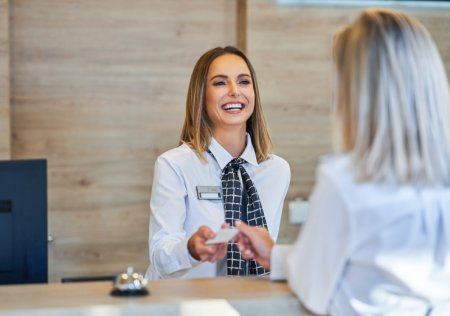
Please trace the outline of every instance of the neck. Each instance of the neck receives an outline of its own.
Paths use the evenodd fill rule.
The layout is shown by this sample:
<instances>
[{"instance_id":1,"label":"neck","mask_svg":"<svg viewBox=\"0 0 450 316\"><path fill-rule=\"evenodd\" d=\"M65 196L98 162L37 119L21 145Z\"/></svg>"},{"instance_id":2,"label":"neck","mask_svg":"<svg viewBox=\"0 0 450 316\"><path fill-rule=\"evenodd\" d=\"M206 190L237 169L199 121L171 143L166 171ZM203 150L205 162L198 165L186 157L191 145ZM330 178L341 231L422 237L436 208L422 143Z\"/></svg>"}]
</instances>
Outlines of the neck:
<instances>
[{"instance_id":1,"label":"neck","mask_svg":"<svg viewBox=\"0 0 450 316\"><path fill-rule=\"evenodd\" d=\"M246 145L246 132L245 127L240 129L222 129L213 131L213 135L216 141L231 155L235 158L239 157L245 149Z\"/></svg>"}]
</instances>

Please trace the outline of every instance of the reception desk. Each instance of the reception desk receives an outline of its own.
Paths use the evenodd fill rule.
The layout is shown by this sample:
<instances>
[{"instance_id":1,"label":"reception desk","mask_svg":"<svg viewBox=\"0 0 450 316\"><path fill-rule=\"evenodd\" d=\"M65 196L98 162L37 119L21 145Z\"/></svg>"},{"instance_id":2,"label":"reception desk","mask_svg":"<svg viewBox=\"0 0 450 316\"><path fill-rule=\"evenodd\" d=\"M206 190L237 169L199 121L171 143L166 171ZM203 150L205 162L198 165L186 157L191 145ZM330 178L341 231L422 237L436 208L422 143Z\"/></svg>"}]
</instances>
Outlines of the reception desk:
<instances>
[{"instance_id":1,"label":"reception desk","mask_svg":"<svg viewBox=\"0 0 450 316\"><path fill-rule=\"evenodd\" d=\"M150 282L148 287L150 295L143 297L114 297L109 295L112 288L112 282L88 282L78 283L0 286L0 316L51 316L55 315L68 316L79 315L90 316L178 315L183 316L211 315L215 316L242 315L312 315L302 307L285 282L273 282L267 279L257 278L217 278L215 279L178 280L162 280Z\"/></svg>"}]
</instances>

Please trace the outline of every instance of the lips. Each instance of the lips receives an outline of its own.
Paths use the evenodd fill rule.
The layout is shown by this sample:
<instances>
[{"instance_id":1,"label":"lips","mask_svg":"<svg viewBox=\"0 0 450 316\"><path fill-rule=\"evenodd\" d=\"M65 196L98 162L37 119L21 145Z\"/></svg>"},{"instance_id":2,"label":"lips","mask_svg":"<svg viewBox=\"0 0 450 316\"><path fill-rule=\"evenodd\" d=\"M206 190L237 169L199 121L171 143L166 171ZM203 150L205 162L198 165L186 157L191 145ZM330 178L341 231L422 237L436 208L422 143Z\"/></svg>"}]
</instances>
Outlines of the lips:
<instances>
[{"instance_id":1,"label":"lips","mask_svg":"<svg viewBox=\"0 0 450 316\"><path fill-rule=\"evenodd\" d=\"M242 103L229 103L222 105L222 109L226 111L237 111L241 110L246 106Z\"/></svg>"}]
</instances>

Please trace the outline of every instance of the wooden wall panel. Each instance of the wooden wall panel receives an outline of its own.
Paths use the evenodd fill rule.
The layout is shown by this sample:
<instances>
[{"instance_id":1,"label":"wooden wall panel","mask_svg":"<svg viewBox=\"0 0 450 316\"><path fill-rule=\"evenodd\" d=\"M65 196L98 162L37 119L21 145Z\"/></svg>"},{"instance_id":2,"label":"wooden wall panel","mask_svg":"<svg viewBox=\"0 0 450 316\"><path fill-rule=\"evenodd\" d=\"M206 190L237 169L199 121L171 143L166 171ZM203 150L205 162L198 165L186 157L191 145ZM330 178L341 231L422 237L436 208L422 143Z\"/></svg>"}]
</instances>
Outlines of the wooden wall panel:
<instances>
[{"instance_id":1,"label":"wooden wall panel","mask_svg":"<svg viewBox=\"0 0 450 316\"><path fill-rule=\"evenodd\" d=\"M331 151L330 108L331 89L330 84L331 67L330 58L331 40L335 31L355 18L361 9L296 6L281 6L270 0L248 0L248 19L247 52L258 74L262 100L273 138L275 152L287 159L291 166L292 178L287 201L299 196L306 198L310 193L315 181L315 171L318 161L318 157ZM416 10L405 8L402 9L422 20L434 38L442 54L448 73L450 72L450 10ZM297 235L300 226L288 224L288 211L285 210L279 237L280 242L291 242Z\"/></svg>"},{"instance_id":2,"label":"wooden wall panel","mask_svg":"<svg viewBox=\"0 0 450 316\"><path fill-rule=\"evenodd\" d=\"M10 159L10 140L11 136L10 125L10 83L9 52L9 4L8 0L0 0L0 159Z\"/></svg>"},{"instance_id":3,"label":"wooden wall panel","mask_svg":"<svg viewBox=\"0 0 450 316\"><path fill-rule=\"evenodd\" d=\"M190 74L195 62L204 51L216 45L236 44L236 2L227 0L215 1L204 0L182 1L111 0L85 1L20 0L11 2L12 46L12 88L13 158L47 158L49 169L49 233L54 236L54 242L49 245L49 272L51 282L65 276L111 274L120 272L130 265L143 272L149 260L147 251L149 202L153 165L156 156L177 144L184 114L184 103Z\"/></svg>"}]
</instances>

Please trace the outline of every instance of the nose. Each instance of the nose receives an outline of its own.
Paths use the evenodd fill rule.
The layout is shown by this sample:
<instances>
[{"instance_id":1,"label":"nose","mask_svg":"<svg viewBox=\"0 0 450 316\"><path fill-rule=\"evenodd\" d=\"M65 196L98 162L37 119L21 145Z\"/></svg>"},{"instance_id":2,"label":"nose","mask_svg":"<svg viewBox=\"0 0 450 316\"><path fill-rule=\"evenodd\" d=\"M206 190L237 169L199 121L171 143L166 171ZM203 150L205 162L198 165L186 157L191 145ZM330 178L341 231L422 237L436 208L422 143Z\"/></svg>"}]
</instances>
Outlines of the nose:
<instances>
[{"instance_id":1,"label":"nose","mask_svg":"<svg viewBox=\"0 0 450 316\"><path fill-rule=\"evenodd\" d=\"M229 89L229 94L230 96L234 96L235 97L240 96L239 86L236 83L232 82L231 84L230 82Z\"/></svg>"}]
</instances>

